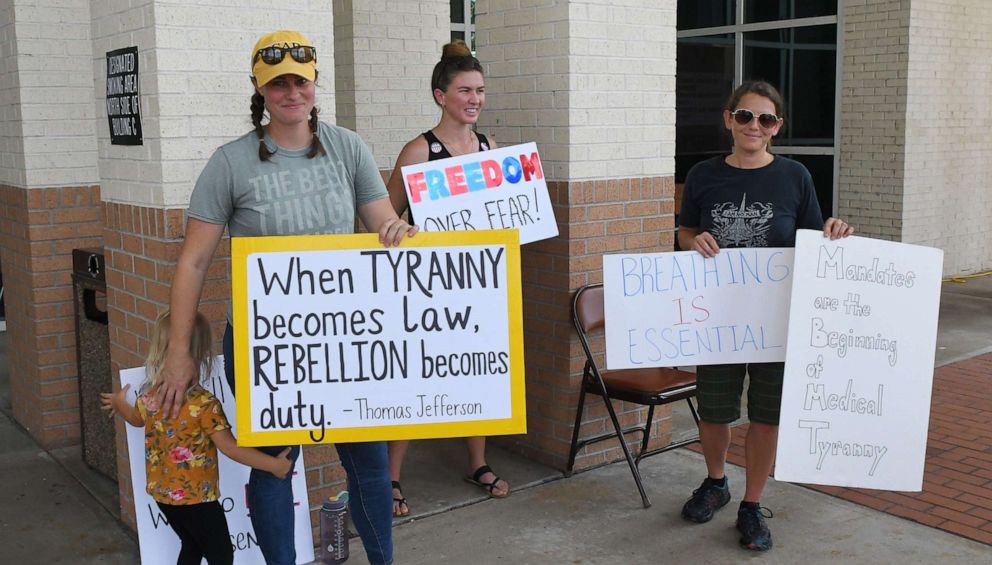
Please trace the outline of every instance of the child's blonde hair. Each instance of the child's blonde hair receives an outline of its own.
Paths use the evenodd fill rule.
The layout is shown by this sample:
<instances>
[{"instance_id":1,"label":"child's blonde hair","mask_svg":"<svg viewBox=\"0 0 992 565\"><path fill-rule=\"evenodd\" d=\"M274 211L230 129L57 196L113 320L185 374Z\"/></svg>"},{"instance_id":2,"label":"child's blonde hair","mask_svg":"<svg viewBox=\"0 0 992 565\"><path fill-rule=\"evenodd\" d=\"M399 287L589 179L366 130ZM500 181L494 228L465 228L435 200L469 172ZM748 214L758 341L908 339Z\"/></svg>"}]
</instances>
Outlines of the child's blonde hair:
<instances>
[{"instance_id":1,"label":"child's blonde hair","mask_svg":"<svg viewBox=\"0 0 992 565\"><path fill-rule=\"evenodd\" d=\"M146 379L141 388L145 390L156 387L160 382L161 371L167 354L169 343L169 330L171 319L171 312L167 309L158 316L153 326L150 346L146 360ZM194 320L190 342L190 355L195 365L200 368L200 378L197 382L211 375L213 358L212 351L212 334L209 322L202 313L197 312Z\"/></svg>"}]
</instances>

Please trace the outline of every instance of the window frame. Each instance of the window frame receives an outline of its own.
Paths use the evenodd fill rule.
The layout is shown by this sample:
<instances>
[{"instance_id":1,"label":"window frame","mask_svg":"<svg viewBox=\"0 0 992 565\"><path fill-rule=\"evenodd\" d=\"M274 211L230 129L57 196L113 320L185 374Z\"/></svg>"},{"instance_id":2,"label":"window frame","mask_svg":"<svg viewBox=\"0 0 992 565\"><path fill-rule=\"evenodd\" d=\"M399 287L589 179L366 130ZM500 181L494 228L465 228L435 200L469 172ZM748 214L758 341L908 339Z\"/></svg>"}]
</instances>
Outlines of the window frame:
<instances>
[{"instance_id":1,"label":"window frame","mask_svg":"<svg viewBox=\"0 0 992 565\"><path fill-rule=\"evenodd\" d=\"M836 24L836 44L833 145L829 146L773 145L773 152L784 155L829 155L833 156L832 203L833 208L828 215L835 215L838 209L839 199L838 189L840 168L840 125L843 70L843 14L842 3L838 2L837 15L822 16L748 23L744 23L744 4L746 0L736 0L734 24L677 31L677 39L726 34L734 34L734 89L743 82L744 50L744 34L750 32ZM697 0L678 0L682 1L699 1Z\"/></svg>"},{"instance_id":2,"label":"window frame","mask_svg":"<svg viewBox=\"0 0 992 565\"><path fill-rule=\"evenodd\" d=\"M474 11L475 0L461 0L463 7L463 11L465 22L450 22L450 32L459 32L463 34L465 42L473 53L475 53L475 47L473 37L475 32ZM450 0L449 4L458 1L460 0Z\"/></svg>"}]
</instances>

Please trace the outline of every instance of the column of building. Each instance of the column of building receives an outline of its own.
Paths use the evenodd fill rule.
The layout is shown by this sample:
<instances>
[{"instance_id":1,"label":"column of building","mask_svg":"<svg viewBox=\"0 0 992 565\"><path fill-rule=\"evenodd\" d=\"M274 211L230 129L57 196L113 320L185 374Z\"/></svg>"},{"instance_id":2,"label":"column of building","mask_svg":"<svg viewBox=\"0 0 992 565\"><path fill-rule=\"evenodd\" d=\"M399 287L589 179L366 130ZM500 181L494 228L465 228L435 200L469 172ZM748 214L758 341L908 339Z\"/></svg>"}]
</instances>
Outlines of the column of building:
<instances>
[{"instance_id":1,"label":"column of building","mask_svg":"<svg viewBox=\"0 0 992 565\"><path fill-rule=\"evenodd\" d=\"M439 111L432 101L430 79L433 66L440 59L441 48L449 39L449 2L445 0L421 0L414 2L392 2L385 0L340 0L335 2L335 80L333 85L336 92L338 125L357 131L370 148L380 169L387 177L403 145L417 134L433 126L438 119Z\"/></svg>"},{"instance_id":2,"label":"column of building","mask_svg":"<svg viewBox=\"0 0 992 565\"><path fill-rule=\"evenodd\" d=\"M53 448L79 443L80 433L79 393L76 368L71 249L98 246L102 243L102 214L94 130L93 83L88 0L70 0L55 6L38 6L36 2L12 1L0 8L0 240L0 262L3 272L9 351L11 402L15 419L44 447Z\"/></svg>"},{"instance_id":3,"label":"column of building","mask_svg":"<svg viewBox=\"0 0 992 565\"><path fill-rule=\"evenodd\" d=\"M530 457L560 468L565 466L584 359L569 316L570 295L578 286L600 281L603 253L669 251L673 244L675 49L676 0L638 0L616 5L588 0L572 0L550 3L478 2L477 9L478 56L487 70L487 107L480 130L493 133L501 145L535 141L538 145L561 236L525 246L522 256L528 419L528 436L502 439ZM623 457L617 444L604 442L584 449L576 462L579 468ZM601 402L589 403L583 417L583 434L604 431L609 424ZM666 411L658 419L655 442L668 442L670 413ZM625 405L620 410L623 424L643 421L644 411Z\"/></svg>"},{"instance_id":4,"label":"column of building","mask_svg":"<svg viewBox=\"0 0 992 565\"><path fill-rule=\"evenodd\" d=\"M988 102L973 93L986 91L992 81L983 55L992 52L992 44L985 33L991 17L982 0L963 0L950 3L933 0L874 0L844 2L842 9L843 39L843 73L841 95L840 136L839 213L867 236L939 247L945 251L944 273L952 274L982 271L992 262L992 239L987 219L992 212L992 200L986 187L992 179L989 145L983 141L989 120Z\"/></svg>"},{"instance_id":5,"label":"column of building","mask_svg":"<svg viewBox=\"0 0 992 565\"><path fill-rule=\"evenodd\" d=\"M106 259L112 372L144 364L151 327L156 315L168 307L170 287L185 228L184 212L199 172L217 147L250 131L251 48L261 34L278 29L297 29L316 45L321 79L333 84L333 19L331 2L314 2L289 10L202 5L195 2L133 2L114 0L93 3L92 19L100 177L105 218L104 242ZM107 119L106 52L137 46L142 144L133 146L113 145ZM200 308L214 324L218 345L226 319L230 294L229 246L225 237L217 251L205 283ZM344 482L335 450L330 446L311 449L305 453L311 508ZM134 526L134 512L123 425L118 426L118 471L122 521ZM323 118L334 122L333 89L318 90L319 101L326 106Z\"/></svg>"}]
</instances>

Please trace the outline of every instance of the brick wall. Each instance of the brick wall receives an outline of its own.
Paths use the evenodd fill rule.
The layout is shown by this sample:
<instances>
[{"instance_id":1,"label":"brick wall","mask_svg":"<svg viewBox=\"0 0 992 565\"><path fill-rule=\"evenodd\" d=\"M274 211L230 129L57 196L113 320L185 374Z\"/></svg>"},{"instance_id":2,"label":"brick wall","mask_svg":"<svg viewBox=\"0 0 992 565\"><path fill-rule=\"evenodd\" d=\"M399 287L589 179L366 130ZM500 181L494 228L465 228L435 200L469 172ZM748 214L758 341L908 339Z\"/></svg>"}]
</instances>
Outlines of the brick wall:
<instances>
[{"instance_id":1,"label":"brick wall","mask_svg":"<svg viewBox=\"0 0 992 565\"><path fill-rule=\"evenodd\" d=\"M992 126L992 105L987 94L992 88L992 44L990 3L985 0L913 0L909 19L909 52L905 126L906 132L905 182L903 212L903 241L944 248L944 272L948 274L972 273L992 268L992 192L992 149L987 138Z\"/></svg>"},{"instance_id":2,"label":"brick wall","mask_svg":"<svg viewBox=\"0 0 992 565\"><path fill-rule=\"evenodd\" d=\"M337 95L338 124L358 132L370 148L380 169L391 171L396 157L406 142L436 124L440 114L432 99L430 81L434 64L439 60L442 45L449 41L449 2L445 0L396 1L392 0L334 0L335 16L335 88Z\"/></svg>"},{"instance_id":3,"label":"brick wall","mask_svg":"<svg viewBox=\"0 0 992 565\"><path fill-rule=\"evenodd\" d=\"M265 5L250 8L228 3L169 2L110 0L93 5L93 61L101 179L104 200L170 208L186 206L194 181L217 146L251 131L250 99L253 90L249 81L251 49L261 34L278 29L296 29L304 33L324 56L319 58L318 104L322 119L334 123L334 108L333 19L330 0L319 0L286 11ZM140 146L111 146L105 108L106 51L137 45L144 145Z\"/></svg>"},{"instance_id":4,"label":"brick wall","mask_svg":"<svg viewBox=\"0 0 992 565\"><path fill-rule=\"evenodd\" d=\"M0 10L0 203L0 266L3 270L8 339L17 355L11 355L11 401L15 417L43 447L59 447L80 442L73 301L70 273L72 248L101 245L101 218L92 107L93 87L89 38L89 1L69 0L48 7L25 1L7 2Z\"/></svg>"},{"instance_id":5,"label":"brick wall","mask_svg":"<svg viewBox=\"0 0 992 565\"><path fill-rule=\"evenodd\" d=\"M655 177L674 173L676 47L673 30L676 23L676 1L639 0L616 3L585 0L569 2L569 143L570 179Z\"/></svg>"},{"instance_id":6,"label":"brick wall","mask_svg":"<svg viewBox=\"0 0 992 565\"><path fill-rule=\"evenodd\" d=\"M838 180L838 215L857 227L859 235L897 241L902 238L906 137L906 110L910 0L846 0L843 5L843 60L840 123L840 170Z\"/></svg>"},{"instance_id":7,"label":"brick wall","mask_svg":"<svg viewBox=\"0 0 992 565\"><path fill-rule=\"evenodd\" d=\"M9 357L11 381L11 400L14 416L43 447L52 448L78 443L80 434L73 302L71 280L72 261L71 252L73 248L99 246L102 242L101 213L99 187L92 186L27 189L2 185L0 191L0 249L4 275L6 315L11 353Z\"/></svg>"},{"instance_id":8,"label":"brick wall","mask_svg":"<svg viewBox=\"0 0 992 565\"><path fill-rule=\"evenodd\" d=\"M26 172L24 166L24 153L20 115L20 93L18 71L18 51L14 15L14 6L11 1L0 6L0 184L11 186L24 186L26 182Z\"/></svg>"},{"instance_id":9,"label":"brick wall","mask_svg":"<svg viewBox=\"0 0 992 565\"><path fill-rule=\"evenodd\" d=\"M992 179L992 148L982 141L992 122L992 113L987 97L980 95L992 86L992 75L986 63L992 53L992 41L987 32L992 20L986 1L973 0L847 0L843 5L844 29L839 191L839 212L867 236L938 247L945 250L944 272L948 275L980 271L992 268L992 234L987 219L992 212L992 200L986 188Z\"/></svg>"},{"instance_id":10,"label":"brick wall","mask_svg":"<svg viewBox=\"0 0 992 565\"><path fill-rule=\"evenodd\" d=\"M673 207L675 1L637 0L620 7L585 1L526 3L480 2L477 6L478 53L487 71L487 110L482 114L480 131L494 131L502 145L531 141L538 143L560 232L559 238L526 245L522 254L528 417L528 435L497 439L534 459L563 468L567 458L584 357L570 319L570 299L574 288L600 280L603 253L664 251L672 249ZM623 457L617 443L605 442L584 448L575 463L578 469ZM582 435L595 434L611 427L601 400L591 397L583 414ZM641 422L646 412L636 406L616 404L623 425ZM654 444L668 443L669 410L657 413ZM593 347L602 352L601 339Z\"/></svg>"},{"instance_id":11,"label":"brick wall","mask_svg":"<svg viewBox=\"0 0 992 565\"><path fill-rule=\"evenodd\" d=\"M491 132L502 146L532 141L538 144L547 178L557 180L568 180L570 130L568 118L569 100L571 95L569 73L569 2L516 3L492 1L476 3L477 54L486 72L487 108L480 116L480 131Z\"/></svg>"},{"instance_id":12,"label":"brick wall","mask_svg":"<svg viewBox=\"0 0 992 565\"><path fill-rule=\"evenodd\" d=\"M93 87L88 0L65 0L51 5L40 5L36 2L12 2L16 7L16 78L13 82L19 90L19 116L24 158L24 175L21 187L95 185L98 181L94 132Z\"/></svg>"}]
</instances>

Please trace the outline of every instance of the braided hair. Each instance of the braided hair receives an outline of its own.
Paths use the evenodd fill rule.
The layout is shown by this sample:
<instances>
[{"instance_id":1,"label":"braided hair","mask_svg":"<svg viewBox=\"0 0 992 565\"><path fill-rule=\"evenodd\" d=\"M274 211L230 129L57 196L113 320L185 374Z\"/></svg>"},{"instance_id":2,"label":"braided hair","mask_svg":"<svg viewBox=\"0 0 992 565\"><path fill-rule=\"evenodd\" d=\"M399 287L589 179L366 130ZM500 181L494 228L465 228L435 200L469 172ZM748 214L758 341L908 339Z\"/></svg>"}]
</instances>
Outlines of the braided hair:
<instances>
[{"instance_id":1,"label":"braided hair","mask_svg":"<svg viewBox=\"0 0 992 565\"><path fill-rule=\"evenodd\" d=\"M265 99L257 89L251 97L251 109L252 123L259 142L258 156L261 161L269 161L273 153L267 146L264 141L265 133L262 122L264 116L265 106ZM318 109L316 106L311 109L308 125L312 135L312 139L309 150L307 154L307 158L312 158L322 155L326 155L326 151L319 138L318 131Z\"/></svg>"}]
</instances>

